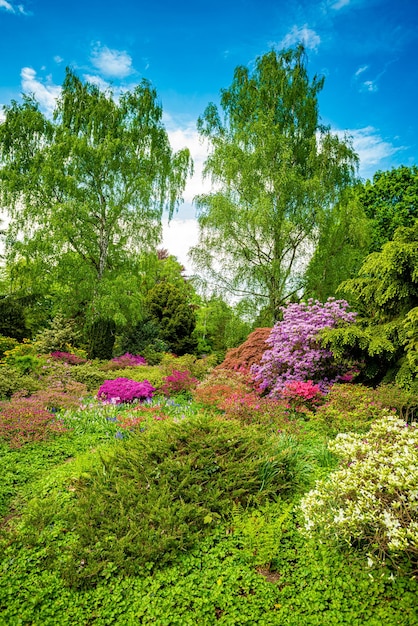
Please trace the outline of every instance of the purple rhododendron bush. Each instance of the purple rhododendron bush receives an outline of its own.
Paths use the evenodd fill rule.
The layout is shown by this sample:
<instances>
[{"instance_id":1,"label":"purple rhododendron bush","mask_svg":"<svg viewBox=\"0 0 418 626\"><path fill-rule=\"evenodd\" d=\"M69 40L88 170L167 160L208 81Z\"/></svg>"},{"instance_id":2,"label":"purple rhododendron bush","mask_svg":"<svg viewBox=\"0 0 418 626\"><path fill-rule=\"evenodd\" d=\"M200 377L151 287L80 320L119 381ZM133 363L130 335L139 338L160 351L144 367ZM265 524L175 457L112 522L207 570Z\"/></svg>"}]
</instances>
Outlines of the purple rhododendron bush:
<instances>
[{"instance_id":1,"label":"purple rhododendron bush","mask_svg":"<svg viewBox=\"0 0 418 626\"><path fill-rule=\"evenodd\" d=\"M106 380L100 387L97 395L98 399L106 402L110 402L114 404L130 403L136 400L145 400L152 397L156 390L147 379L145 381L139 382L126 378L119 377L113 380Z\"/></svg>"},{"instance_id":2,"label":"purple rhododendron bush","mask_svg":"<svg viewBox=\"0 0 418 626\"><path fill-rule=\"evenodd\" d=\"M312 385L318 385L319 391L326 392L332 384L345 376L350 368L348 364L336 361L331 351L320 347L319 332L325 328L333 328L342 324L349 324L355 321L356 313L348 311L349 304L344 300L337 300L330 298L326 303L310 300L306 303L292 304L282 307L283 319L275 324L266 342L269 347L263 354L260 365L252 366L252 374L261 392L267 392L271 398L281 398L294 383L310 381Z\"/></svg>"}]
</instances>

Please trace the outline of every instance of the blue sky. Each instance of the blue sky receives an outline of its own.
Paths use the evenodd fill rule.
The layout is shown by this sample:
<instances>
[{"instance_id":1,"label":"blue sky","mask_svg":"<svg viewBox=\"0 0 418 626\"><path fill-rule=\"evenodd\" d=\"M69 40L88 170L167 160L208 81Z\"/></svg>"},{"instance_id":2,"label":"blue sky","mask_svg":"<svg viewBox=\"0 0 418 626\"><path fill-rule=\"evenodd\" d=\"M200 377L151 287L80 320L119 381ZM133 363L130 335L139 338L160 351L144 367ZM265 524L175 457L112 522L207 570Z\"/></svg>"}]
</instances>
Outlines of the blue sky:
<instances>
[{"instance_id":1,"label":"blue sky","mask_svg":"<svg viewBox=\"0 0 418 626\"><path fill-rule=\"evenodd\" d=\"M174 147L189 146L195 159L197 171L186 192L184 205L180 209L167 241L171 253L183 255L172 248L192 242L196 234L192 196L209 187L201 182L201 169L206 153L196 134L195 122L210 101L218 102L220 88L229 87L236 65L252 65L255 58L273 48L280 49L303 41L308 51L308 72L326 75L325 86L319 98L321 119L336 131L349 131L360 158L360 176L370 178L376 170L418 163L418 3L414 0L304 0L297 2L278 0L222 0L183 2L128 0L111 1L93 0L62 2L55 0L0 0L0 104L8 104L23 92L34 93L45 111L52 110L67 65L71 66L80 77L105 85L111 83L116 90L130 88L145 76L153 83L163 104L166 124Z\"/></svg>"}]
</instances>

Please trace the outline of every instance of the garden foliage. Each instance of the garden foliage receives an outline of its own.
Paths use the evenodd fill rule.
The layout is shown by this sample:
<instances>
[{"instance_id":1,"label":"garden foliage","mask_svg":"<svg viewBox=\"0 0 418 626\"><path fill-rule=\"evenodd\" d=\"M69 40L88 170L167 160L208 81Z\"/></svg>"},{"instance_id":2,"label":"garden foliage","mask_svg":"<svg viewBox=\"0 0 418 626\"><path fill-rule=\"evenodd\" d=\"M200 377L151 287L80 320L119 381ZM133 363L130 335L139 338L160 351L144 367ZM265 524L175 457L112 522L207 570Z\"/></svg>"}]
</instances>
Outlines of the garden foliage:
<instances>
[{"instance_id":1,"label":"garden foliage","mask_svg":"<svg viewBox=\"0 0 418 626\"><path fill-rule=\"evenodd\" d=\"M360 543L379 556L406 555L416 567L418 563L418 466L417 462L418 440L418 427L416 423L409 425L388 412L372 423L370 430L366 435L351 433L340 434L328 446L341 460L341 467L326 479L318 482L317 487L305 496L301 504L305 519L305 529L310 534L333 535L350 543Z\"/></svg>"}]
</instances>

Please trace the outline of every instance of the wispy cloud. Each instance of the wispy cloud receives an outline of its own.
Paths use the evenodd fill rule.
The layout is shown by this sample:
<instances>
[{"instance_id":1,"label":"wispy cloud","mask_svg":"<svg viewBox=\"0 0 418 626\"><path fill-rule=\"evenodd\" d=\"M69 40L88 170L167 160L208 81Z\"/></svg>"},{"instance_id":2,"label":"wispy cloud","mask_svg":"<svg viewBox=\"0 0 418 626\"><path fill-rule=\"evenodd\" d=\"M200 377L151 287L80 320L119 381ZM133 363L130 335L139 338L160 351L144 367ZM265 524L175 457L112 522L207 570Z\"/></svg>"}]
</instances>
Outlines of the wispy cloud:
<instances>
[{"instance_id":1,"label":"wispy cloud","mask_svg":"<svg viewBox=\"0 0 418 626\"><path fill-rule=\"evenodd\" d=\"M364 65L364 66L359 67L355 73L355 77L357 77L367 70L369 67L368 65Z\"/></svg>"},{"instance_id":2,"label":"wispy cloud","mask_svg":"<svg viewBox=\"0 0 418 626\"><path fill-rule=\"evenodd\" d=\"M332 4L331 3L331 8L335 10L339 10L346 6L347 6L350 4L350 0L336 0L338 1Z\"/></svg>"},{"instance_id":3,"label":"wispy cloud","mask_svg":"<svg viewBox=\"0 0 418 626\"><path fill-rule=\"evenodd\" d=\"M51 115L55 107L57 98L58 98L61 92L61 87L53 84L49 78L46 83L41 82L37 77L36 71L32 68L28 67L24 67L21 71L21 83L23 92L29 94L33 94L38 102L48 115Z\"/></svg>"},{"instance_id":4,"label":"wispy cloud","mask_svg":"<svg viewBox=\"0 0 418 626\"><path fill-rule=\"evenodd\" d=\"M396 146L392 143L384 139L380 134L379 130L372 126L368 126L358 129L344 131L336 131L338 135L343 136L347 134L352 137L354 151L359 155L360 163L360 175L364 178L371 178L374 173L378 169L386 169L388 166L387 159L404 150L406 146Z\"/></svg>"},{"instance_id":5,"label":"wispy cloud","mask_svg":"<svg viewBox=\"0 0 418 626\"><path fill-rule=\"evenodd\" d=\"M103 75L108 77L123 78L133 73L134 69L132 65L132 57L125 51L114 50L100 44L100 42L94 46L91 56L91 60L93 64Z\"/></svg>"},{"instance_id":6,"label":"wispy cloud","mask_svg":"<svg viewBox=\"0 0 418 626\"><path fill-rule=\"evenodd\" d=\"M362 82L362 84L360 90L363 91L371 92L373 93L378 91L378 86L377 81L369 80Z\"/></svg>"},{"instance_id":7,"label":"wispy cloud","mask_svg":"<svg viewBox=\"0 0 418 626\"><path fill-rule=\"evenodd\" d=\"M313 30L311 29L305 24L303 27L298 27L294 25L291 30L283 39L280 43L281 47L285 48L290 47L294 45L302 42L307 49L316 50L321 42L320 36Z\"/></svg>"},{"instance_id":8,"label":"wispy cloud","mask_svg":"<svg viewBox=\"0 0 418 626\"><path fill-rule=\"evenodd\" d=\"M64 59L58 55L55 55L53 60L54 60L55 63L60 64L62 63Z\"/></svg>"},{"instance_id":9,"label":"wispy cloud","mask_svg":"<svg viewBox=\"0 0 418 626\"><path fill-rule=\"evenodd\" d=\"M83 76L86 81L92 84L97 86L101 91L106 91L110 89L111 85L106 81L104 79L97 75L88 74L84 74Z\"/></svg>"},{"instance_id":10,"label":"wispy cloud","mask_svg":"<svg viewBox=\"0 0 418 626\"><path fill-rule=\"evenodd\" d=\"M27 13L23 5L22 4L16 5L11 3L6 0L0 0L0 9L2 9L8 12L14 14L27 15L30 13Z\"/></svg>"}]
</instances>

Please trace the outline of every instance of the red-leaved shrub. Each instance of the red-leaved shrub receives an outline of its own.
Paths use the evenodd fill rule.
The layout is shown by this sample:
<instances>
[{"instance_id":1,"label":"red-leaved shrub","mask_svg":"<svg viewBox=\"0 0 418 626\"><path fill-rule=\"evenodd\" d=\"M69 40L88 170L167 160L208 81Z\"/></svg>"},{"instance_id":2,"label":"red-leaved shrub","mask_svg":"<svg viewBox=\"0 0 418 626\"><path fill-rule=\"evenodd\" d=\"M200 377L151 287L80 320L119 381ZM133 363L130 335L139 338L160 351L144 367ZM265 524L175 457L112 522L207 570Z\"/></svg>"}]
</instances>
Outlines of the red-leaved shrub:
<instances>
[{"instance_id":1,"label":"red-leaved shrub","mask_svg":"<svg viewBox=\"0 0 418 626\"><path fill-rule=\"evenodd\" d=\"M257 328L250 334L245 342L239 346L228 351L224 360L216 369L225 369L243 372L248 372L252 365L259 365L264 352L270 348L266 341L270 335L272 328Z\"/></svg>"},{"instance_id":2,"label":"red-leaved shrub","mask_svg":"<svg viewBox=\"0 0 418 626\"><path fill-rule=\"evenodd\" d=\"M18 448L27 443L32 442L44 441L49 439L53 436L68 432L61 421L51 412L45 409L39 399L34 397L25 398L23 397L17 397L7 403L3 403L0 412L0 437L8 442L11 447Z\"/></svg>"}]
</instances>

